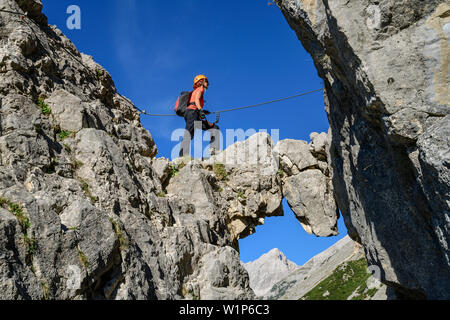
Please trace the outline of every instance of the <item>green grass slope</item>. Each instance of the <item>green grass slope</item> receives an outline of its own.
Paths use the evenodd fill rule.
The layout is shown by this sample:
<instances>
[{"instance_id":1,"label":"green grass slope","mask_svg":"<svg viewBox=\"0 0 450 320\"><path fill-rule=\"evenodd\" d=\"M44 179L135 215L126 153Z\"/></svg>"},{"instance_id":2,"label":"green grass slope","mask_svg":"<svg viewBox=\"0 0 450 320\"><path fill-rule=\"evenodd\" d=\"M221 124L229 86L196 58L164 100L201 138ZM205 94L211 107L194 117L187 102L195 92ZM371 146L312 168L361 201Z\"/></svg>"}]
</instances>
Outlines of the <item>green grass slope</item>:
<instances>
[{"instance_id":1,"label":"green grass slope","mask_svg":"<svg viewBox=\"0 0 450 320\"><path fill-rule=\"evenodd\" d=\"M358 260L345 262L337 267L331 275L322 281L315 287L301 298L300 300L346 300L350 298L353 300L363 300L372 298L378 290L378 288L369 288L367 283L372 274L368 272L367 262L365 258Z\"/></svg>"}]
</instances>

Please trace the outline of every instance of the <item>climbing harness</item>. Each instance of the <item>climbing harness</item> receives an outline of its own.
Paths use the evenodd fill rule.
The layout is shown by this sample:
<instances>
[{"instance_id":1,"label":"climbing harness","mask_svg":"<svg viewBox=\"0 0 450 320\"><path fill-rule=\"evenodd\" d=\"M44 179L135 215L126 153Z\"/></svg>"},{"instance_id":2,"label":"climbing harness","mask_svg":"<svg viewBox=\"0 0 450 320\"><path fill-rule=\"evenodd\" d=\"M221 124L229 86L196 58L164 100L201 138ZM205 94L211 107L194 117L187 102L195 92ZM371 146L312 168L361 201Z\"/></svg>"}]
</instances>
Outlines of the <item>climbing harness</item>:
<instances>
[{"instance_id":1,"label":"climbing harness","mask_svg":"<svg viewBox=\"0 0 450 320\"><path fill-rule=\"evenodd\" d=\"M320 89L302 93L295 95L287 97L269 101L256 104L247 106L233 108L221 110L213 112L216 116L216 122L213 123L219 123L220 119L220 115L223 113L230 112L247 109L254 108L266 105L284 101L289 100L303 96L309 95L324 90L324 88L320 88ZM155 114L147 113L146 110L140 110L140 109L136 107L140 112L142 114L147 116L156 117L169 117L178 116L175 114Z\"/></svg>"}]
</instances>

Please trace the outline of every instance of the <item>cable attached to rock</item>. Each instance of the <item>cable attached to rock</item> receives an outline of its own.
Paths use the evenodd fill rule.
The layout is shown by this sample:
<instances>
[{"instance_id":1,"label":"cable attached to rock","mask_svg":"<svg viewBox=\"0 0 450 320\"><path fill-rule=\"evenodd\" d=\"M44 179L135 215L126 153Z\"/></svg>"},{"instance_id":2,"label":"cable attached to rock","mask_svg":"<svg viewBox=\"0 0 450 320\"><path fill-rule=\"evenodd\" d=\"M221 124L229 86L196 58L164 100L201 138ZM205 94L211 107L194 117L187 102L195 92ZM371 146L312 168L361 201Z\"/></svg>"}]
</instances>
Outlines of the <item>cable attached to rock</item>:
<instances>
[{"instance_id":1,"label":"cable attached to rock","mask_svg":"<svg viewBox=\"0 0 450 320\"><path fill-rule=\"evenodd\" d=\"M27 16L27 13L26 12L24 13L17 12L3 9L0 9L0 12L6 12L4 13L14 14L22 16Z\"/></svg>"},{"instance_id":2,"label":"cable attached to rock","mask_svg":"<svg viewBox=\"0 0 450 320\"><path fill-rule=\"evenodd\" d=\"M210 112L216 114L216 118L219 119L221 113L230 112L246 109L253 108L284 101L289 100L303 96L309 95L324 90L324 88L321 88L316 90L305 92L295 95L283 98L268 101L252 105L227 109L216 111ZM141 110L137 108L140 112L141 114L154 117L169 117L178 116L175 114L151 114L146 112L146 110Z\"/></svg>"}]
</instances>

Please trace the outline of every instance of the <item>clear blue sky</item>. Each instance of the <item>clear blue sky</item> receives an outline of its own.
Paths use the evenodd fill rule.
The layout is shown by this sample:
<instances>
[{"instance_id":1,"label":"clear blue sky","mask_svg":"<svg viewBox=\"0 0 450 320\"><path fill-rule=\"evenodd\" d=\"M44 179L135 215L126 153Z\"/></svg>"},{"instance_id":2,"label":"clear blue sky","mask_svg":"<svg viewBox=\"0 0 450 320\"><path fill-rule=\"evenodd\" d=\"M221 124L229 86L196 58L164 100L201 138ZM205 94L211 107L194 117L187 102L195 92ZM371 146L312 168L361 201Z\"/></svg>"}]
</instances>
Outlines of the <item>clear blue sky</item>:
<instances>
[{"instance_id":1,"label":"clear blue sky","mask_svg":"<svg viewBox=\"0 0 450 320\"><path fill-rule=\"evenodd\" d=\"M135 105L152 113L171 113L179 92L191 89L194 75L205 74L209 77L211 85L206 95L206 109L214 110L257 103L321 88L323 84L317 73L310 56L304 49L276 6L269 6L267 0L228 1L190 0L159 1L155 0L43 0L45 13L49 18L49 23L57 25L74 43L80 51L90 55L111 74L119 92L131 100ZM224 134L227 129L280 129L280 139L299 139L309 141L310 132L327 132L329 127L324 109L323 95L319 92L309 96L256 109L223 114L219 125ZM339 224L340 236L331 238L317 238L306 234L285 202L285 217L267 219L265 225L257 228L256 234L240 241L241 257L244 262L252 261L276 246L290 259L298 264L302 264L343 237L347 232L341 218ZM178 117L166 118L156 118L142 117L142 123L154 137L159 150L159 157L170 158L172 149L177 143L170 140L172 130L184 127L184 120ZM69 15L65 12L69 5L78 5L81 9L81 30L69 30L65 24Z\"/></svg>"}]
</instances>

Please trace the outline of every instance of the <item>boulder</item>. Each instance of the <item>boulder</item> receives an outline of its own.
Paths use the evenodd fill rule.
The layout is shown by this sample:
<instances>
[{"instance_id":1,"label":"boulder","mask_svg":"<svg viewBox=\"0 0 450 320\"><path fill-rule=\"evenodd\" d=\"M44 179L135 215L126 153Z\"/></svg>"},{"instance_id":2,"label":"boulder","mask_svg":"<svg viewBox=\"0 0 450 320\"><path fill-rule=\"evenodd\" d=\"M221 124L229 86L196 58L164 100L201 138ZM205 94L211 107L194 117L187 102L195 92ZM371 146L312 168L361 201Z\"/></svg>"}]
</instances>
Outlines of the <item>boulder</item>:
<instances>
[{"instance_id":1,"label":"boulder","mask_svg":"<svg viewBox=\"0 0 450 320\"><path fill-rule=\"evenodd\" d=\"M297 175L289 177L284 180L283 191L289 205L307 233L325 237L333 236L338 234L337 225L337 220L339 216L335 201L331 181L319 170L313 169L302 172Z\"/></svg>"}]
</instances>

